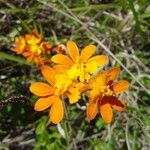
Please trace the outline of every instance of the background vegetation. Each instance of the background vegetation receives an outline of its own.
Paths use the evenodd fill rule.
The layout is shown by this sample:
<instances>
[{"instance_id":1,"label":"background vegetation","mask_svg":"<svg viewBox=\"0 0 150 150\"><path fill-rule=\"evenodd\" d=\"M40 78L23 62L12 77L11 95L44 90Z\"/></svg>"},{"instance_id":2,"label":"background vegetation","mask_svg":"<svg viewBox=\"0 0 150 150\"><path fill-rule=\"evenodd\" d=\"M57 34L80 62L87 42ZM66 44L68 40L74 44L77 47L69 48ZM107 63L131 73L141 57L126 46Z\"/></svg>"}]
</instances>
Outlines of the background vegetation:
<instances>
[{"instance_id":1,"label":"background vegetation","mask_svg":"<svg viewBox=\"0 0 150 150\"><path fill-rule=\"evenodd\" d=\"M150 21L150 9L149 0L60 0L0 0L0 149L28 150L32 149L39 150L43 149L48 150L70 149L77 150L115 150L113 149L122 150L135 150L139 149L146 150L150 150L150 111L149 90L150 81L149 70L150 58L149 54L150 42L149 33ZM85 108L85 103L80 102L68 108L69 113L68 118L64 118L63 122L59 125L47 124L48 116L48 112L35 112L33 108L36 98L29 92L28 88L31 83L35 81L40 81L44 80L36 66L32 64L25 63L24 59L14 54L10 49L15 38L19 35L24 35L34 28L38 28L43 34L46 39L53 45L60 43L66 44L67 39L75 40L81 48L89 44L95 44L98 48L97 53L110 55L110 62L106 68L114 65L122 67L121 77L131 82L131 86L128 92L120 96L125 100L127 107L126 112L115 112L113 121L110 125L106 125L99 116L90 122L86 119ZM13 99L13 103L9 103Z\"/></svg>"}]
</instances>

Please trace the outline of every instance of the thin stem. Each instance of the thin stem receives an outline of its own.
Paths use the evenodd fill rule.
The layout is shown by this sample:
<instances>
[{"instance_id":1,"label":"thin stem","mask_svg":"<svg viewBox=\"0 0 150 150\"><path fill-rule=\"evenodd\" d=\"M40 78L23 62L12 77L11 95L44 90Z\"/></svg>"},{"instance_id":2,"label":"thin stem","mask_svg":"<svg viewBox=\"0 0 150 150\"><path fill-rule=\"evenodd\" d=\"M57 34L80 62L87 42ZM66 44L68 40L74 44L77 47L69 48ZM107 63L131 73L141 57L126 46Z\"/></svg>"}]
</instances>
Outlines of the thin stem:
<instances>
[{"instance_id":1,"label":"thin stem","mask_svg":"<svg viewBox=\"0 0 150 150\"><path fill-rule=\"evenodd\" d=\"M70 147L71 150L71 146L72 144L70 144L71 142L71 138L73 143L73 144L73 148L76 150L77 150L76 142L75 141L73 137L72 136L72 129L71 124L70 126L68 119L69 121L69 118L67 106L64 100L64 105L65 119L66 119L65 124L65 128L66 136L68 147Z\"/></svg>"},{"instance_id":2,"label":"thin stem","mask_svg":"<svg viewBox=\"0 0 150 150\"><path fill-rule=\"evenodd\" d=\"M66 119L64 123L65 133L67 144L68 148L69 146L69 142L70 144L69 138L69 134L68 121L67 123L68 117L68 113L66 104L64 100L63 101L64 105L64 109L65 119Z\"/></svg>"}]
</instances>

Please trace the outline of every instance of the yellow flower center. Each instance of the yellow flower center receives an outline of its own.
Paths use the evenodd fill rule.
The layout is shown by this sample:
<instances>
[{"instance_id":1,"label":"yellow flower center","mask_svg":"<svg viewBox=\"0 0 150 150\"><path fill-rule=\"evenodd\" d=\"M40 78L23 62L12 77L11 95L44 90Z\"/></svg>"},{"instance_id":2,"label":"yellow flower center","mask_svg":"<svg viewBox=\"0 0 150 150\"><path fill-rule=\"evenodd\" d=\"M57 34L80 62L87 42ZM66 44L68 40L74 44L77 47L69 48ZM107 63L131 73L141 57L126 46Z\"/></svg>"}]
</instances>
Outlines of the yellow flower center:
<instances>
[{"instance_id":1,"label":"yellow flower center","mask_svg":"<svg viewBox=\"0 0 150 150\"><path fill-rule=\"evenodd\" d=\"M31 45L30 47L31 49L30 50L33 54L37 54L40 55L42 51L38 45Z\"/></svg>"},{"instance_id":2,"label":"yellow flower center","mask_svg":"<svg viewBox=\"0 0 150 150\"><path fill-rule=\"evenodd\" d=\"M113 95L113 91L110 89L109 85L102 87L100 90L101 95L104 96L112 96Z\"/></svg>"},{"instance_id":3,"label":"yellow flower center","mask_svg":"<svg viewBox=\"0 0 150 150\"><path fill-rule=\"evenodd\" d=\"M89 63L82 62L84 61L79 57L77 57L74 63L71 68L68 72L68 76L72 79L77 79L79 76L79 80L82 82L86 81L84 80L89 80L90 78L90 74L92 74L96 72L97 68L97 64L93 61Z\"/></svg>"},{"instance_id":4,"label":"yellow flower center","mask_svg":"<svg viewBox=\"0 0 150 150\"><path fill-rule=\"evenodd\" d=\"M69 98L69 102L72 103L73 103L77 102L80 98L80 93L81 93L80 89L83 90L85 90L83 86L84 85L75 81L71 78L70 77L72 72L71 71L69 75L68 76L68 72L66 72L64 73L56 74L55 78L56 82L54 86L56 90L55 91L55 95L58 96L67 96Z\"/></svg>"},{"instance_id":5,"label":"yellow flower center","mask_svg":"<svg viewBox=\"0 0 150 150\"><path fill-rule=\"evenodd\" d=\"M29 44L30 50L33 54L38 54L39 56L42 52L42 49L41 44L42 46L41 42L40 44L41 38L38 38L33 36L27 41L28 46Z\"/></svg>"},{"instance_id":6,"label":"yellow flower center","mask_svg":"<svg viewBox=\"0 0 150 150\"><path fill-rule=\"evenodd\" d=\"M112 90L111 90L109 85L101 84L101 86L99 82L95 81L93 86L90 88L92 88L89 93L90 95L91 100L94 100L100 97L108 96L112 96L114 94Z\"/></svg>"},{"instance_id":7,"label":"yellow flower center","mask_svg":"<svg viewBox=\"0 0 150 150\"><path fill-rule=\"evenodd\" d=\"M56 88L55 95L60 96L61 95L68 90L69 85L72 83L72 80L69 78L68 77L65 73L60 73L62 74L58 74L55 76L56 82L54 86Z\"/></svg>"},{"instance_id":8,"label":"yellow flower center","mask_svg":"<svg viewBox=\"0 0 150 150\"><path fill-rule=\"evenodd\" d=\"M41 37L38 38L33 35L32 35L30 39L27 40L27 44L31 45L38 44L39 44L42 39L41 38Z\"/></svg>"}]
</instances>

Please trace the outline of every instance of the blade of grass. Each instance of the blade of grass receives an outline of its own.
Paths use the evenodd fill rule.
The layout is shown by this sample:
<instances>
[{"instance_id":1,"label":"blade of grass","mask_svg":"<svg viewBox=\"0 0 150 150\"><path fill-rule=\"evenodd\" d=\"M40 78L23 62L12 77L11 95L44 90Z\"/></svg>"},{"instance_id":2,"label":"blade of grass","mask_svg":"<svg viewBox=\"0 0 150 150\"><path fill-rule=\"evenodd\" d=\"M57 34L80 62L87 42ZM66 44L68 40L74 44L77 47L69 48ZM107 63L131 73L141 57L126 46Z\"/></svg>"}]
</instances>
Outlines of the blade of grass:
<instances>
[{"instance_id":1,"label":"blade of grass","mask_svg":"<svg viewBox=\"0 0 150 150\"><path fill-rule=\"evenodd\" d=\"M0 11L0 13L25 13L27 11L25 9L19 8L1 8Z\"/></svg>"},{"instance_id":2,"label":"blade of grass","mask_svg":"<svg viewBox=\"0 0 150 150\"><path fill-rule=\"evenodd\" d=\"M141 26L139 20L138 14L135 9L133 0L128 0L129 4L129 6L133 14L134 18L136 22L136 28L139 32L143 31L141 29Z\"/></svg>"},{"instance_id":3,"label":"blade of grass","mask_svg":"<svg viewBox=\"0 0 150 150\"><path fill-rule=\"evenodd\" d=\"M21 13L32 14L33 15L40 11L41 8L36 5L36 6L31 7L30 9L26 8L0 8L0 13L13 13L11 14L17 13Z\"/></svg>"},{"instance_id":4,"label":"blade of grass","mask_svg":"<svg viewBox=\"0 0 150 150\"><path fill-rule=\"evenodd\" d=\"M29 33L32 33L31 29L28 27L27 23L20 18L18 16L19 21L21 22L21 26Z\"/></svg>"},{"instance_id":5,"label":"blade of grass","mask_svg":"<svg viewBox=\"0 0 150 150\"><path fill-rule=\"evenodd\" d=\"M77 12L89 10L94 10L107 9L119 8L122 6L118 4L101 4L99 5L92 5L81 7L75 8L71 8L69 9L73 12Z\"/></svg>"},{"instance_id":6,"label":"blade of grass","mask_svg":"<svg viewBox=\"0 0 150 150\"><path fill-rule=\"evenodd\" d=\"M25 61L26 60L20 57L17 57L6 53L4 52L0 52L0 58L6 59L12 61L19 63L20 63L31 66L33 65L30 63L28 63Z\"/></svg>"},{"instance_id":7,"label":"blade of grass","mask_svg":"<svg viewBox=\"0 0 150 150\"><path fill-rule=\"evenodd\" d=\"M139 18L141 18L145 19L150 17L150 13L145 13L140 15L139 14Z\"/></svg>"}]
</instances>

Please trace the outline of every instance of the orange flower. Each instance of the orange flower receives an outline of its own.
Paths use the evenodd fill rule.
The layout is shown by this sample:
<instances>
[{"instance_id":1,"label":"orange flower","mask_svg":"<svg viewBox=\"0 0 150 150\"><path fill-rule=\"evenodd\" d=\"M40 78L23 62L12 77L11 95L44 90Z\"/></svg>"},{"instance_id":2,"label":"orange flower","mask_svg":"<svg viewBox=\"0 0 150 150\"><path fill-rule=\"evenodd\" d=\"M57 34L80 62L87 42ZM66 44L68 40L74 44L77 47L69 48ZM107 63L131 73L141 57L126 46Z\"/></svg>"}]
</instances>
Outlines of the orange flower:
<instances>
[{"instance_id":1,"label":"orange flower","mask_svg":"<svg viewBox=\"0 0 150 150\"><path fill-rule=\"evenodd\" d=\"M23 36L19 36L17 40L14 45L15 45L15 48L11 49L18 54L22 54L24 50L26 43L25 42L25 38Z\"/></svg>"},{"instance_id":2,"label":"orange flower","mask_svg":"<svg viewBox=\"0 0 150 150\"><path fill-rule=\"evenodd\" d=\"M43 55L46 54L50 54L51 49L51 45L49 44L45 41L44 40L42 36L43 35L38 34L36 30L34 29L32 32L32 34L26 34L25 37L20 36L18 39L18 40L15 44L15 46L14 50L17 54L21 54L25 57L27 57L26 61L29 62L33 61L32 60L39 66L40 66L45 63L45 59L43 59Z\"/></svg>"},{"instance_id":3,"label":"orange flower","mask_svg":"<svg viewBox=\"0 0 150 150\"><path fill-rule=\"evenodd\" d=\"M70 58L67 56L62 54L58 54L52 57L51 60L58 65L53 66L57 69L61 71L63 71L67 69L70 69L70 78L74 79L79 77L80 81L84 81L90 79L90 74L92 74L96 72L98 67L102 67L103 66L107 63L108 59L107 56L103 55L101 55L95 56L91 58L91 57L94 53L96 49L97 48L93 45L86 46L81 52L81 54L79 54L79 51L77 45L72 41L68 41L67 44L67 50L71 58Z\"/></svg>"},{"instance_id":4,"label":"orange flower","mask_svg":"<svg viewBox=\"0 0 150 150\"><path fill-rule=\"evenodd\" d=\"M115 95L115 94L119 94L127 90L129 86L129 84L127 81L123 80L118 81L117 83L113 83L116 79L120 71L121 70L117 67L115 67L105 72L102 72L95 77L91 82L90 86L89 97L90 99L89 104L87 107L87 116L89 120L90 120L94 119L97 113L100 112L101 115L105 122L105 123L109 123L112 121L113 113L112 108L121 111L125 110L125 106L122 100L119 100Z\"/></svg>"},{"instance_id":5,"label":"orange flower","mask_svg":"<svg viewBox=\"0 0 150 150\"><path fill-rule=\"evenodd\" d=\"M52 86L55 84L55 70L50 67L46 66L42 68L42 73L47 81L52 85L45 84L47 83L37 82L33 83L30 87L30 91L34 94L40 97L41 97L35 104L34 109L37 111L42 111L48 108L49 107L51 107L49 114L51 121L56 124L60 122L62 119L64 114L63 105L63 104L59 96L55 95L55 93L56 89Z\"/></svg>"},{"instance_id":6,"label":"orange flower","mask_svg":"<svg viewBox=\"0 0 150 150\"><path fill-rule=\"evenodd\" d=\"M49 53L51 48L51 46L44 41L43 40L42 36L37 34L34 30L32 34L29 34L25 35L25 39L26 43L25 52L24 51L23 56L27 57L27 60L25 61L29 62L33 60L32 59L36 62L38 62L37 59L41 58L41 55L44 54Z\"/></svg>"},{"instance_id":7,"label":"orange flower","mask_svg":"<svg viewBox=\"0 0 150 150\"><path fill-rule=\"evenodd\" d=\"M48 108L49 107L51 107L49 115L52 122L56 124L60 122L62 119L64 114L62 98L67 96L69 98L69 102L72 103L73 103L77 102L80 98L80 93L84 91L85 89L84 85L76 82L69 79L65 73L61 74L57 74L55 70L52 68L48 66L43 66L41 69L42 73L44 77L51 85L45 83L39 82L33 83L30 87L30 91L34 94L41 97L35 104L35 110L40 111L42 111Z\"/></svg>"}]
</instances>

